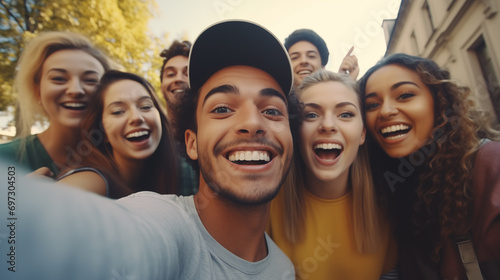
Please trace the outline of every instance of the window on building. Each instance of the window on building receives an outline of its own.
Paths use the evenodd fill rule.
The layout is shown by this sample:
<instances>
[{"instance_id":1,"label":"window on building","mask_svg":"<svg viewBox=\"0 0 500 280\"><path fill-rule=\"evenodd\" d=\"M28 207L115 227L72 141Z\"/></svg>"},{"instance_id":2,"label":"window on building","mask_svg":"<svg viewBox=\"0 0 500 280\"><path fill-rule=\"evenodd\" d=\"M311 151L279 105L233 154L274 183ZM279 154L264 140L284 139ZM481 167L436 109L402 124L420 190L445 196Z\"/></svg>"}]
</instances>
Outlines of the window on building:
<instances>
[{"instance_id":1,"label":"window on building","mask_svg":"<svg viewBox=\"0 0 500 280\"><path fill-rule=\"evenodd\" d=\"M434 32L435 28L432 18L431 12L428 4L428 0L424 1L424 5L422 7L422 12L424 25L428 36L430 38Z\"/></svg>"},{"instance_id":2,"label":"window on building","mask_svg":"<svg viewBox=\"0 0 500 280\"><path fill-rule=\"evenodd\" d=\"M477 43L473 48L472 51L476 54L482 73L487 88L496 114L500 123L500 87L499 78L494 68L493 61L483 37L481 37Z\"/></svg>"}]
</instances>

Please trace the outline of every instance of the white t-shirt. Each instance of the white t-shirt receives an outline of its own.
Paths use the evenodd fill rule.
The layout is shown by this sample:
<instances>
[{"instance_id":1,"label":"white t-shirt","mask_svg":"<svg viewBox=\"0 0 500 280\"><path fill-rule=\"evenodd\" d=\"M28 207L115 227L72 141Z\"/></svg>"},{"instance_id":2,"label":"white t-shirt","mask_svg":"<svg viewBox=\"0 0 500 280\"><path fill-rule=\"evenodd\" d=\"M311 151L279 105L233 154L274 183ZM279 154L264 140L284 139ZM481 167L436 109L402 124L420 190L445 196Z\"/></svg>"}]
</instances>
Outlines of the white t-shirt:
<instances>
[{"instance_id":1,"label":"white t-shirt","mask_svg":"<svg viewBox=\"0 0 500 280\"><path fill-rule=\"evenodd\" d=\"M0 216L2 223L0 231L0 279L86 279L128 280L140 279L294 279L293 265L266 234L269 255L259 262L248 262L236 256L224 248L210 236L201 223L195 209L192 197L178 197L171 195L161 195L149 192L139 193L116 201L91 193L70 187L58 186L43 181L18 176L12 201L16 202L14 212L8 209L7 190L3 189L0 202ZM7 166L0 163L1 170L7 170Z\"/></svg>"}]
</instances>

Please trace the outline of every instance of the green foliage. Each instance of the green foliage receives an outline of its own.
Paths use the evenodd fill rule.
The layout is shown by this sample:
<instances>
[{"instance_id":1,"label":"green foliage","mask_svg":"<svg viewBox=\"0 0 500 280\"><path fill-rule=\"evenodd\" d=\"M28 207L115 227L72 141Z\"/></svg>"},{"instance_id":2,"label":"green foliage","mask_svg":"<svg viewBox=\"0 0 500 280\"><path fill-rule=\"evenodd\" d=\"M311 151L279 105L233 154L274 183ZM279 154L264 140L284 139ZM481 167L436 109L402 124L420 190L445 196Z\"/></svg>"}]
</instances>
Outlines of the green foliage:
<instances>
[{"instance_id":1,"label":"green foliage","mask_svg":"<svg viewBox=\"0 0 500 280\"><path fill-rule=\"evenodd\" d=\"M142 76L152 83L156 89L160 89L159 72L161 61L158 57L160 50L159 39L148 33L148 22L153 16L152 12L157 8L155 0L9 0L0 0L0 111L5 110L7 106L14 104L15 97L12 91L12 86L17 60L26 42L37 34L44 31L73 31L81 33L87 36L125 70Z\"/></svg>"}]
</instances>

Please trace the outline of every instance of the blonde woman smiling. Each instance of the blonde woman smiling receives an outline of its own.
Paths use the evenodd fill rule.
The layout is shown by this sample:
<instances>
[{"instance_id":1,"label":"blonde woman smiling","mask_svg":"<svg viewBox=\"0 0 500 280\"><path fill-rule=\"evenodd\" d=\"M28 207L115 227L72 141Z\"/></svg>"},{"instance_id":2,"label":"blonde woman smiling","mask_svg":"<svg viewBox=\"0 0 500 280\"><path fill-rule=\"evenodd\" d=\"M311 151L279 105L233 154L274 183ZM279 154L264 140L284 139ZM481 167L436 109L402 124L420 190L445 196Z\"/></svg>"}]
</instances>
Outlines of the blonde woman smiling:
<instances>
[{"instance_id":1,"label":"blonde woman smiling","mask_svg":"<svg viewBox=\"0 0 500 280\"><path fill-rule=\"evenodd\" d=\"M61 169L66 168L78 160L74 158L80 138L80 125L89 103L90 98L94 93L102 74L111 68L109 59L95 48L89 40L80 34L65 32L48 32L40 35L30 41L20 57L14 87L18 95L19 124L18 139L0 146L0 157L8 163L22 166L30 172L42 167L48 167L53 175L57 175ZM31 128L39 117L45 117L50 123L47 129L38 135L31 135Z\"/></svg>"},{"instance_id":2,"label":"blonde woman smiling","mask_svg":"<svg viewBox=\"0 0 500 280\"><path fill-rule=\"evenodd\" d=\"M363 123L361 102L355 83L346 75L320 70L305 78L299 87L295 96L299 102L298 121L292 125L294 133L295 155L292 169L277 199L273 201L271 208L271 217L268 230L273 239L294 263L297 279L380 279L383 274L397 276L397 271L392 271L396 266L395 245L390 236L390 228L383 212L377 203L364 143L365 139L365 129Z\"/></svg>"}]
</instances>

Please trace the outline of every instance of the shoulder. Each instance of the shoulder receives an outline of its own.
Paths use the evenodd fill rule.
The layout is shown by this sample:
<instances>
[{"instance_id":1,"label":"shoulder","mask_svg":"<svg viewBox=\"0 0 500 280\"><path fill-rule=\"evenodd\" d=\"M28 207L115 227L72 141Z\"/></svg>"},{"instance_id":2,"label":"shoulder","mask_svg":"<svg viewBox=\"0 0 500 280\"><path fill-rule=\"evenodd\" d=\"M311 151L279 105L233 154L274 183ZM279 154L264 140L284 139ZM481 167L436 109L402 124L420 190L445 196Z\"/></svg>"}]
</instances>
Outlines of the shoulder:
<instances>
[{"instance_id":1,"label":"shoulder","mask_svg":"<svg viewBox=\"0 0 500 280\"><path fill-rule=\"evenodd\" d=\"M135 211L147 214L149 216L161 220L166 219L170 222L190 223L194 222L189 212L197 210L189 206L189 198L193 197L180 197L176 195L164 195L148 191L144 191L142 192L135 193L116 201L120 204Z\"/></svg>"},{"instance_id":2,"label":"shoulder","mask_svg":"<svg viewBox=\"0 0 500 280\"><path fill-rule=\"evenodd\" d=\"M294 267L290 259L286 255L274 242L266 233L266 241L268 246L270 262L271 262L269 268L274 269L280 268L280 275L283 276L282 279L288 279L287 275L294 276L295 274Z\"/></svg>"},{"instance_id":3,"label":"shoulder","mask_svg":"<svg viewBox=\"0 0 500 280\"><path fill-rule=\"evenodd\" d=\"M109 190L108 182L105 176L98 170L94 168L88 167L79 168L73 169L62 175L58 180L58 182L64 184L79 188L99 194L104 196L108 196L108 188Z\"/></svg>"},{"instance_id":4,"label":"shoulder","mask_svg":"<svg viewBox=\"0 0 500 280\"><path fill-rule=\"evenodd\" d=\"M0 155L5 156L15 155L20 145L21 141L21 139L16 139L6 143L0 144Z\"/></svg>"},{"instance_id":5,"label":"shoulder","mask_svg":"<svg viewBox=\"0 0 500 280\"><path fill-rule=\"evenodd\" d=\"M474 183L480 182L482 184L500 179L500 142L492 141L488 141L481 146L477 152L475 156L474 165Z\"/></svg>"},{"instance_id":6,"label":"shoulder","mask_svg":"<svg viewBox=\"0 0 500 280\"><path fill-rule=\"evenodd\" d=\"M492 141L488 139L483 139L477 152L477 156L482 157L492 153L495 154L499 154L500 152L500 142L496 141Z\"/></svg>"},{"instance_id":7,"label":"shoulder","mask_svg":"<svg viewBox=\"0 0 500 280\"><path fill-rule=\"evenodd\" d=\"M500 233L500 142L491 141L483 145L476 154L474 169L473 184L474 197L472 227L472 232L473 238L478 247L478 258L482 259L487 255L496 256L500 256L500 240L498 237Z\"/></svg>"},{"instance_id":8,"label":"shoulder","mask_svg":"<svg viewBox=\"0 0 500 280\"><path fill-rule=\"evenodd\" d=\"M474 191L477 199L486 195L488 198L495 199L490 195L495 194L500 201L500 142L490 141L481 146L479 150L477 151L474 162L474 177L473 175Z\"/></svg>"}]
</instances>

